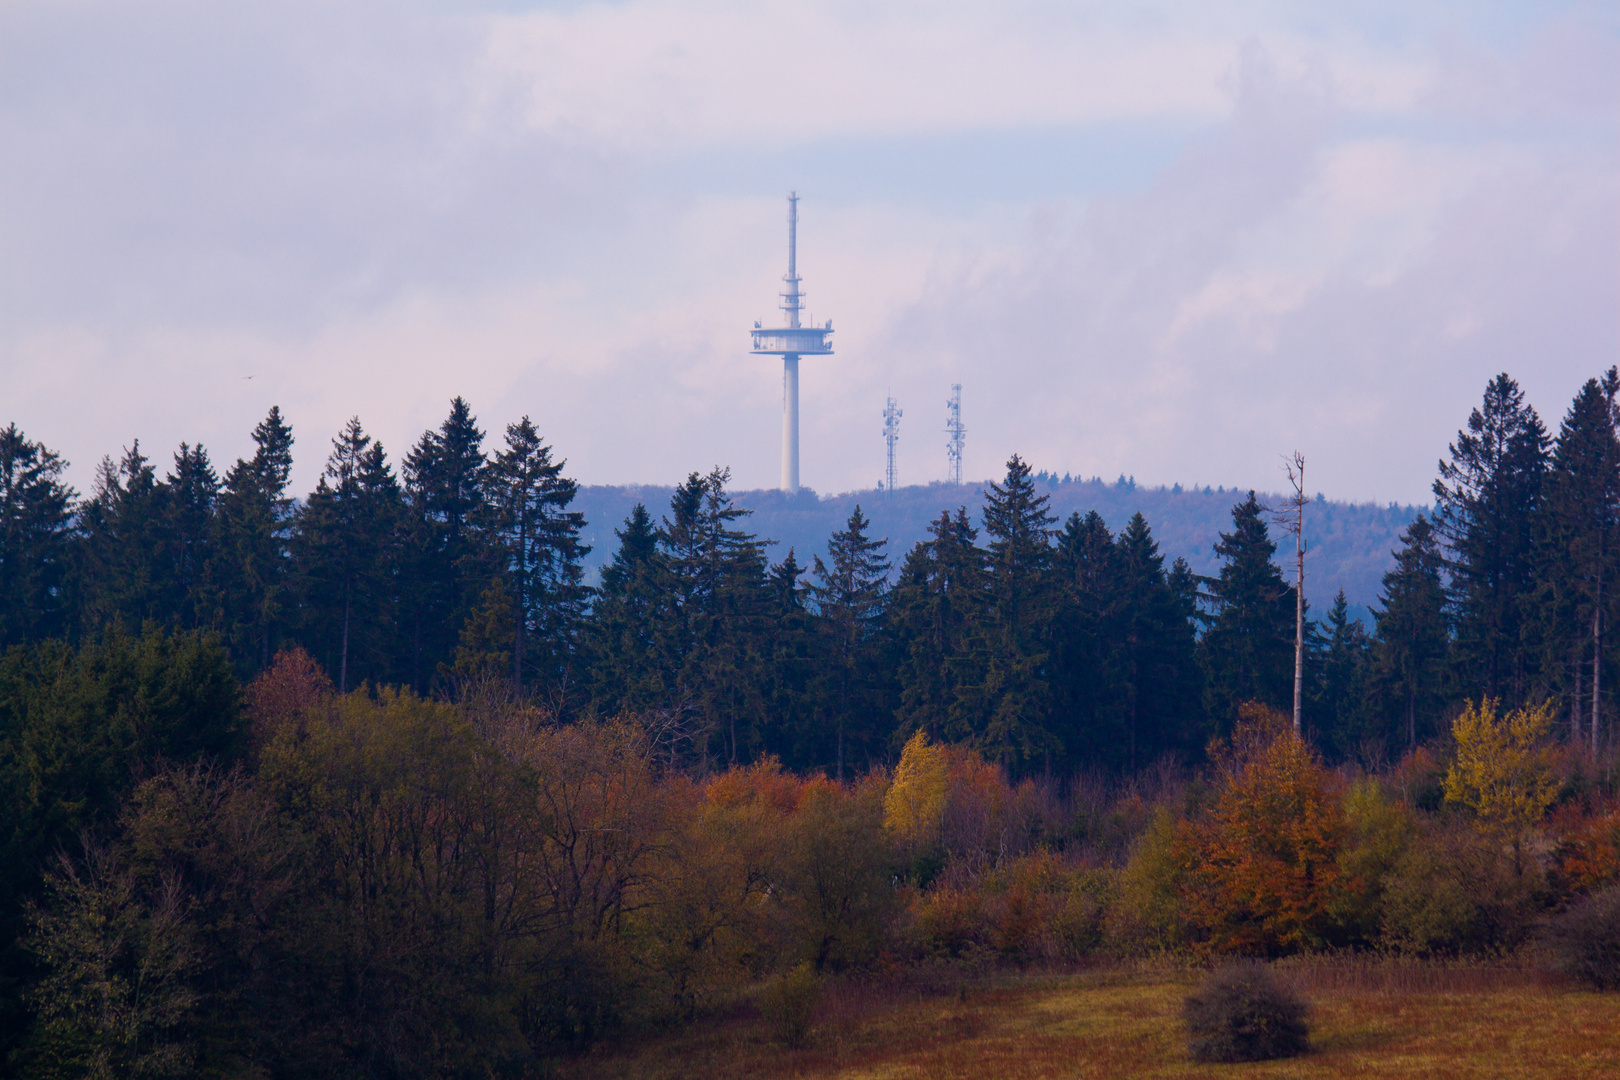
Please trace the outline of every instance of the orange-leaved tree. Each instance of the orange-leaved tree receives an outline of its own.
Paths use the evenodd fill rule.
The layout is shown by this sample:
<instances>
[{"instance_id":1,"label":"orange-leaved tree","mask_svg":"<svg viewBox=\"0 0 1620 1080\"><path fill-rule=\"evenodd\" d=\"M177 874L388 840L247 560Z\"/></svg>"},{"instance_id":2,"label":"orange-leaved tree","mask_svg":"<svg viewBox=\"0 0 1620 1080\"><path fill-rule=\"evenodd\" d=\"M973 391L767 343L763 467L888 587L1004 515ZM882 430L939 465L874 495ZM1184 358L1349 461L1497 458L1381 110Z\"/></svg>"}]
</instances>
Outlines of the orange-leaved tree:
<instances>
[{"instance_id":1,"label":"orange-leaved tree","mask_svg":"<svg viewBox=\"0 0 1620 1080\"><path fill-rule=\"evenodd\" d=\"M1185 823L1180 846L1186 872L1181 888L1187 916L1202 947L1211 952L1275 955L1326 944L1334 925L1333 902L1342 881L1339 854L1346 838L1346 820L1338 783L1293 730L1289 717L1256 703L1243 706L1230 744L1216 749L1215 757L1222 779L1214 807L1204 820Z\"/></svg>"}]
</instances>

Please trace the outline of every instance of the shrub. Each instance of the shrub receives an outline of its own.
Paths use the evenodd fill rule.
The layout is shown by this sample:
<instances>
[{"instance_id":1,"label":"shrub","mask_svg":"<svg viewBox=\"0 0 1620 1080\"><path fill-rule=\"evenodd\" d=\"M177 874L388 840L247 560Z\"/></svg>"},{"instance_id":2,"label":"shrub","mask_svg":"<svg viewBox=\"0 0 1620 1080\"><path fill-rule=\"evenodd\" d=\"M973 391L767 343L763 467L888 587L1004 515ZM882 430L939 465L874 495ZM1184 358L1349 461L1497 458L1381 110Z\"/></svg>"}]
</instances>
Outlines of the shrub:
<instances>
[{"instance_id":1,"label":"shrub","mask_svg":"<svg viewBox=\"0 0 1620 1080\"><path fill-rule=\"evenodd\" d=\"M791 1047L802 1047L807 1040L821 992L821 981L810 962L806 961L768 983L760 999L761 1011L772 1026L777 1038Z\"/></svg>"},{"instance_id":2,"label":"shrub","mask_svg":"<svg viewBox=\"0 0 1620 1080\"><path fill-rule=\"evenodd\" d=\"M1585 898L1551 920L1543 934L1543 941L1556 967L1585 985L1600 990L1620 989L1620 887L1614 887Z\"/></svg>"},{"instance_id":3,"label":"shrub","mask_svg":"<svg viewBox=\"0 0 1620 1080\"><path fill-rule=\"evenodd\" d=\"M1230 1062L1257 1061L1296 1056L1308 1050L1307 1005L1293 991L1278 982L1262 964L1243 964L1217 970L1198 991L1187 998L1184 1007L1191 1057L1200 1062Z\"/></svg>"}]
</instances>

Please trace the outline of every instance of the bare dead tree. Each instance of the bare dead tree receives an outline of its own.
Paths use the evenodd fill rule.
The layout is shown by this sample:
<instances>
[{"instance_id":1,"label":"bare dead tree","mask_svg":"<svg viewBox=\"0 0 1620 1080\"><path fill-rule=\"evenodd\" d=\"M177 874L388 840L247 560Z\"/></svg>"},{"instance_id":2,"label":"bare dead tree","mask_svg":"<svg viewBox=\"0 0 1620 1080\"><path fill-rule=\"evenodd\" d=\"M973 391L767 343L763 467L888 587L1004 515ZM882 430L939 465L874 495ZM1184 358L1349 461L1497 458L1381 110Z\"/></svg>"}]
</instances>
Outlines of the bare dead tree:
<instances>
[{"instance_id":1,"label":"bare dead tree","mask_svg":"<svg viewBox=\"0 0 1620 1080\"><path fill-rule=\"evenodd\" d=\"M1274 511L1281 526L1296 538L1295 563L1296 621L1293 696L1293 723L1296 735L1302 734L1302 697L1304 642L1304 589L1306 544L1303 534L1303 512L1309 500L1305 493L1305 460L1303 454L1296 450L1291 460L1285 459L1285 467L1293 493L1285 507Z\"/></svg>"}]
</instances>

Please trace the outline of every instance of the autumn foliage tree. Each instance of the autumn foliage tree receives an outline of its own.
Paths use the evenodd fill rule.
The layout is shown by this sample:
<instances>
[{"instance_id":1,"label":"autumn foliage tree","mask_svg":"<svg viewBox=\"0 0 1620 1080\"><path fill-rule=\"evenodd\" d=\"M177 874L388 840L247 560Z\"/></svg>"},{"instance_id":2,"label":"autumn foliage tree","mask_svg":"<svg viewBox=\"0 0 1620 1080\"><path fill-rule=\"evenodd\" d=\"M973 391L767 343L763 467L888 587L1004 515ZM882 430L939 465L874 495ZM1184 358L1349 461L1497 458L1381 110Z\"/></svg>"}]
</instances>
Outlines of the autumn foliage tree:
<instances>
[{"instance_id":1,"label":"autumn foliage tree","mask_svg":"<svg viewBox=\"0 0 1620 1080\"><path fill-rule=\"evenodd\" d=\"M1279 711L1251 703L1242 707L1230 744L1214 749L1222 781L1212 810L1204 820L1185 823L1180 840L1180 855L1187 873L1180 888L1189 919L1204 948L1211 952L1274 955L1320 946L1329 941L1334 923L1333 901L1341 882L1339 857L1348 830L1338 784Z\"/></svg>"}]
</instances>

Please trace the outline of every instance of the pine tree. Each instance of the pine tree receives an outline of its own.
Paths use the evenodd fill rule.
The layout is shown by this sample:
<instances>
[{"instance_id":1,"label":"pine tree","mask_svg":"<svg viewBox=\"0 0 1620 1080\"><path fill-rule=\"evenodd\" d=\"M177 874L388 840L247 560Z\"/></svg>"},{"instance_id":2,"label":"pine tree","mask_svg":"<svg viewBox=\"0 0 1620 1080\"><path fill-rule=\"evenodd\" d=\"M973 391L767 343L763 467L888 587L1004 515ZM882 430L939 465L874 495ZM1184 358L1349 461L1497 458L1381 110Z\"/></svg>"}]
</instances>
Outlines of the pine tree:
<instances>
[{"instance_id":1,"label":"pine tree","mask_svg":"<svg viewBox=\"0 0 1620 1080\"><path fill-rule=\"evenodd\" d=\"M1402 548L1395 552L1396 566L1383 577L1381 609L1374 609L1377 636L1372 657L1375 684L1389 714L1401 724L1407 746L1415 746L1419 738L1435 730L1444 693L1443 677L1449 642L1445 594L1441 578L1442 558L1434 529L1421 514L1401 535Z\"/></svg>"},{"instance_id":2,"label":"pine tree","mask_svg":"<svg viewBox=\"0 0 1620 1080\"><path fill-rule=\"evenodd\" d=\"M506 447L489 462L486 484L497 534L502 547L517 613L512 675L521 687L526 670L532 670L546 686L556 688L558 702L563 700L590 591L584 584L582 561L590 549L579 540L585 516L567 509L577 493L577 483L561 474L565 462L551 460L551 448L544 444L527 416L506 429Z\"/></svg>"},{"instance_id":3,"label":"pine tree","mask_svg":"<svg viewBox=\"0 0 1620 1080\"><path fill-rule=\"evenodd\" d=\"M1549 666L1569 672L1564 685L1570 703L1571 740L1579 743L1583 719L1588 723L1591 746L1598 746L1606 661L1604 643L1610 611L1616 606L1617 561L1620 557L1615 528L1620 524L1620 444L1616 438L1616 398L1620 391L1620 372L1612 367L1602 380L1589 379L1577 395L1559 430L1547 479L1541 550L1543 639Z\"/></svg>"},{"instance_id":4,"label":"pine tree","mask_svg":"<svg viewBox=\"0 0 1620 1080\"><path fill-rule=\"evenodd\" d=\"M402 509L400 490L381 445L365 434L356 416L336 438L323 475L300 511L296 540L298 569L302 595L302 620L312 653L325 659L329 671L335 670L340 694L365 678L387 682L394 624L396 573L394 554Z\"/></svg>"},{"instance_id":5,"label":"pine tree","mask_svg":"<svg viewBox=\"0 0 1620 1080\"><path fill-rule=\"evenodd\" d=\"M1482 406L1472 411L1466 428L1449 448L1450 461L1441 461L1433 488L1436 501L1435 529L1445 548L1461 692L1469 696L1522 702L1530 691L1531 672L1525 670L1524 616L1535 584L1535 532L1547 467L1547 432L1515 381L1504 372L1488 383Z\"/></svg>"},{"instance_id":6,"label":"pine tree","mask_svg":"<svg viewBox=\"0 0 1620 1080\"><path fill-rule=\"evenodd\" d=\"M843 780L846 736L852 728L864 737L873 734L869 721L870 695L864 692L874 680L877 630L883 610L889 565L883 553L888 541L869 539L865 533L870 523L856 505L844 529L834 533L828 546L828 563L816 555L813 560L814 583L809 590L816 609L823 645L825 690L821 697L832 718L836 744L835 778Z\"/></svg>"},{"instance_id":7,"label":"pine tree","mask_svg":"<svg viewBox=\"0 0 1620 1080\"><path fill-rule=\"evenodd\" d=\"M32 442L12 423L0 432L0 653L7 647L47 637L64 637L69 629L69 611L66 593L71 560L73 490L60 480L67 463L40 443Z\"/></svg>"},{"instance_id":8,"label":"pine tree","mask_svg":"<svg viewBox=\"0 0 1620 1080\"><path fill-rule=\"evenodd\" d=\"M984 685L986 723L976 742L983 753L1011 768L1027 768L1038 762L1049 768L1053 757L1061 757L1065 749L1053 736L1050 723L1052 696L1046 672L1051 650L1050 629L1055 597L1050 576L1053 517L1047 511L1048 495L1037 495L1030 467L1015 454L1009 461L1002 484L990 483L983 512L985 534L989 539L985 640L989 644Z\"/></svg>"},{"instance_id":9,"label":"pine tree","mask_svg":"<svg viewBox=\"0 0 1620 1080\"><path fill-rule=\"evenodd\" d=\"M1262 508L1253 491L1232 509L1233 531L1221 534L1214 551L1223 560L1219 577L1210 582L1213 606L1208 629L1201 643L1208 680L1206 694L1210 718L1229 724L1241 702L1252 700L1280 709L1291 699L1295 613L1292 589L1286 585L1274 561L1275 544L1270 540Z\"/></svg>"},{"instance_id":10,"label":"pine tree","mask_svg":"<svg viewBox=\"0 0 1620 1080\"><path fill-rule=\"evenodd\" d=\"M239 664L249 671L268 669L285 615L292 502L287 492L292 462L293 433L275 406L254 430L255 454L249 459L239 459L226 474L215 517L214 564L208 574L224 617L226 637L233 647Z\"/></svg>"}]
</instances>

